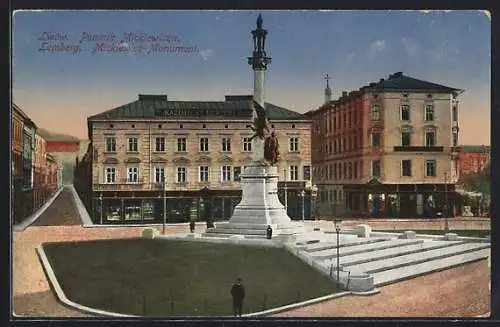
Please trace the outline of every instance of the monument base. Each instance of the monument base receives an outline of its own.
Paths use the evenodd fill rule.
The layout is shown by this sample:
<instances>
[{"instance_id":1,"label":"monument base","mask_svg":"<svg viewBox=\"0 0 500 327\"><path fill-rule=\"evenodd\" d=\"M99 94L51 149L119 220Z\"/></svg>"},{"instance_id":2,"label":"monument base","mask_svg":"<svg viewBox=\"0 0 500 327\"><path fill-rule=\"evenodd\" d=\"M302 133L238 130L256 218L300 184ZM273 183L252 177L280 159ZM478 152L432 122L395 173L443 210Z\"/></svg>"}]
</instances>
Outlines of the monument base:
<instances>
[{"instance_id":1,"label":"monument base","mask_svg":"<svg viewBox=\"0 0 500 327\"><path fill-rule=\"evenodd\" d=\"M278 168L261 163L254 163L246 168L241 176L242 194L242 200L235 208L232 216L228 222L217 223L215 228L208 229L205 234L208 236L216 234L233 235L244 235L250 237L266 237L267 226L271 226L273 233L273 237L278 235L285 236L305 232L307 228L300 222L293 222L288 216L284 207L280 202L278 196Z\"/></svg>"}]
</instances>

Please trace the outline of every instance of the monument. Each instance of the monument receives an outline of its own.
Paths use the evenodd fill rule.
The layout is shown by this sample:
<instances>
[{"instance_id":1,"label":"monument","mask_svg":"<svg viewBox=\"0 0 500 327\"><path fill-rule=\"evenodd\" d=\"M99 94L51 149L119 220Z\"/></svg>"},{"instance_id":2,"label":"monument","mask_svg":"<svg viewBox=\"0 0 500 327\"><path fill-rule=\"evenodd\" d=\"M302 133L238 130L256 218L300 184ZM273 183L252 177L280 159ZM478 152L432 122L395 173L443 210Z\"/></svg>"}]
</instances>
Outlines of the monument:
<instances>
[{"instance_id":1,"label":"monument","mask_svg":"<svg viewBox=\"0 0 500 327\"><path fill-rule=\"evenodd\" d=\"M278 198L278 170L275 165L279 158L279 143L275 132L270 132L265 106L264 95L265 74L268 66L271 62L271 58L267 56L265 49L265 42L267 34L267 30L263 28L263 21L260 13L257 19L257 28L252 31L254 49L251 57L248 58L248 64L252 66L254 73L253 114L253 124L251 128L254 133L252 137L252 163L241 173L242 201L236 206L232 216L228 222L218 223L215 228L206 230L208 234L227 234L266 237L268 226L272 227L273 235L291 235L304 231L303 224L296 222L292 222Z\"/></svg>"}]
</instances>

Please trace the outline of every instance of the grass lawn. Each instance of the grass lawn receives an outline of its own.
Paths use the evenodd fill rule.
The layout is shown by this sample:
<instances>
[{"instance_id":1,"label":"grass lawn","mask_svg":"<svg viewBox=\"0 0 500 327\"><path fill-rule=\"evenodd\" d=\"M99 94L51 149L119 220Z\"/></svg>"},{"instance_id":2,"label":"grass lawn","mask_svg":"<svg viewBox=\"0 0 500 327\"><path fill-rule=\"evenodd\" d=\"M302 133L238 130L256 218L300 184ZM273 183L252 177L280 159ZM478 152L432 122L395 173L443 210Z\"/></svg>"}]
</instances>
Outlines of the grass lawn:
<instances>
[{"instance_id":1,"label":"grass lawn","mask_svg":"<svg viewBox=\"0 0 500 327\"><path fill-rule=\"evenodd\" d=\"M484 237L492 235L490 230L450 230L449 233L454 233L458 235L458 236L469 237ZM418 234L440 235L444 235L446 232L443 230L428 230L414 229L414 231ZM375 232L389 232L393 233L402 232L404 231L384 230L372 230Z\"/></svg>"},{"instance_id":2,"label":"grass lawn","mask_svg":"<svg viewBox=\"0 0 500 327\"><path fill-rule=\"evenodd\" d=\"M246 291L243 309L245 314L281 306L338 292L336 285L284 249L241 246L198 242L149 240L145 239L127 239L44 244L44 250L63 290L68 298L75 302L91 307L126 314L156 316L219 316L232 315L232 301L230 289L236 277L241 277Z\"/></svg>"}]
</instances>

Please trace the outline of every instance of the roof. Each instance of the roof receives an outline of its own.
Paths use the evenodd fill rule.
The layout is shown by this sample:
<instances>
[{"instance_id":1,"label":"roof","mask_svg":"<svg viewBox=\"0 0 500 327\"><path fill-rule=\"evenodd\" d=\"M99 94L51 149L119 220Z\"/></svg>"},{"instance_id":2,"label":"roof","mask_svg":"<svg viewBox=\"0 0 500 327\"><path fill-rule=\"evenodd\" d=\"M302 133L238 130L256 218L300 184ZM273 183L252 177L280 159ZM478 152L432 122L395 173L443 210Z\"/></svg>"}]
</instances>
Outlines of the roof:
<instances>
[{"instance_id":1,"label":"roof","mask_svg":"<svg viewBox=\"0 0 500 327\"><path fill-rule=\"evenodd\" d=\"M478 152L476 153L490 152L490 146L484 145L461 145L457 147L457 151L460 152Z\"/></svg>"},{"instance_id":2,"label":"roof","mask_svg":"<svg viewBox=\"0 0 500 327\"><path fill-rule=\"evenodd\" d=\"M166 95L139 95L138 100L129 103L101 113L88 117L88 121L99 120L108 120L134 118L165 119L207 118L226 119L251 119L252 115L252 95L242 95L226 96L224 101L169 101ZM266 102L266 113L269 120L310 120L306 116L291 110Z\"/></svg>"},{"instance_id":3,"label":"roof","mask_svg":"<svg viewBox=\"0 0 500 327\"><path fill-rule=\"evenodd\" d=\"M387 90L410 91L426 91L434 93L452 93L461 92L462 90L426 81L418 79L405 75L401 72L396 72L398 73L391 74L388 79L381 79L376 83L371 83L368 85L361 88L360 90Z\"/></svg>"},{"instance_id":4,"label":"roof","mask_svg":"<svg viewBox=\"0 0 500 327\"><path fill-rule=\"evenodd\" d=\"M461 94L463 90L442 85L418 79L405 75L401 72L397 72L390 75L388 79L381 78L378 82L371 83L351 92L342 92L342 96L337 99L322 105L317 109L307 114L311 115L322 111L350 100L368 92L388 92L392 91L401 92L417 92L440 93Z\"/></svg>"},{"instance_id":5,"label":"roof","mask_svg":"<svg viewBox=\"0 0 500 327\"><path fill-rule=\"evenodd\" d=\"M76 143L81 141L76 137L70 135L58 133L54 133L42 128L38 128L37 131L38 134L47 141L63 141L72 142Z\"/></svg>"},{"instance_id":6,"label":"roof","mask_svg":"<svg viewBox=\"0 0 500 327\"><path fill-rule=\"evenodd\" d=\"M19 106L14 103L12 103L12 108L13 112L17 112L24 120L24 124L29 125L35 128L36 129L37 127L35 123L31 119Z\"/></svg>"}]
</instances>

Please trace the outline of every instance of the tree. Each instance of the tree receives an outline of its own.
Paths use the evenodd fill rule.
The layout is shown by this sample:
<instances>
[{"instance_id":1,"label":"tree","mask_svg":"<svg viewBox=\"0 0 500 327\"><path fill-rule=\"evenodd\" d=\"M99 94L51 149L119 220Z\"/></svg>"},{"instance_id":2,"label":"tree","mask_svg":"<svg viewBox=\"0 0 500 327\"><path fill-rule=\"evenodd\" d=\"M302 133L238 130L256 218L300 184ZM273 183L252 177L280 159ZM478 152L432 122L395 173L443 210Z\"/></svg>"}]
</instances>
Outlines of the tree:
<instances>
[{"instance_id":1,"label":"tree","mask_svg":"<svg viewBox=\"0 0 500 327\"><path fill-rule=\"evenodd\" d=\"M472 173L464 176L463 181L464 188L469 191L481 193L484 195L491 195L491 164L489 164L483 169L477 173Z\"/></svg>"}]
</instances>

